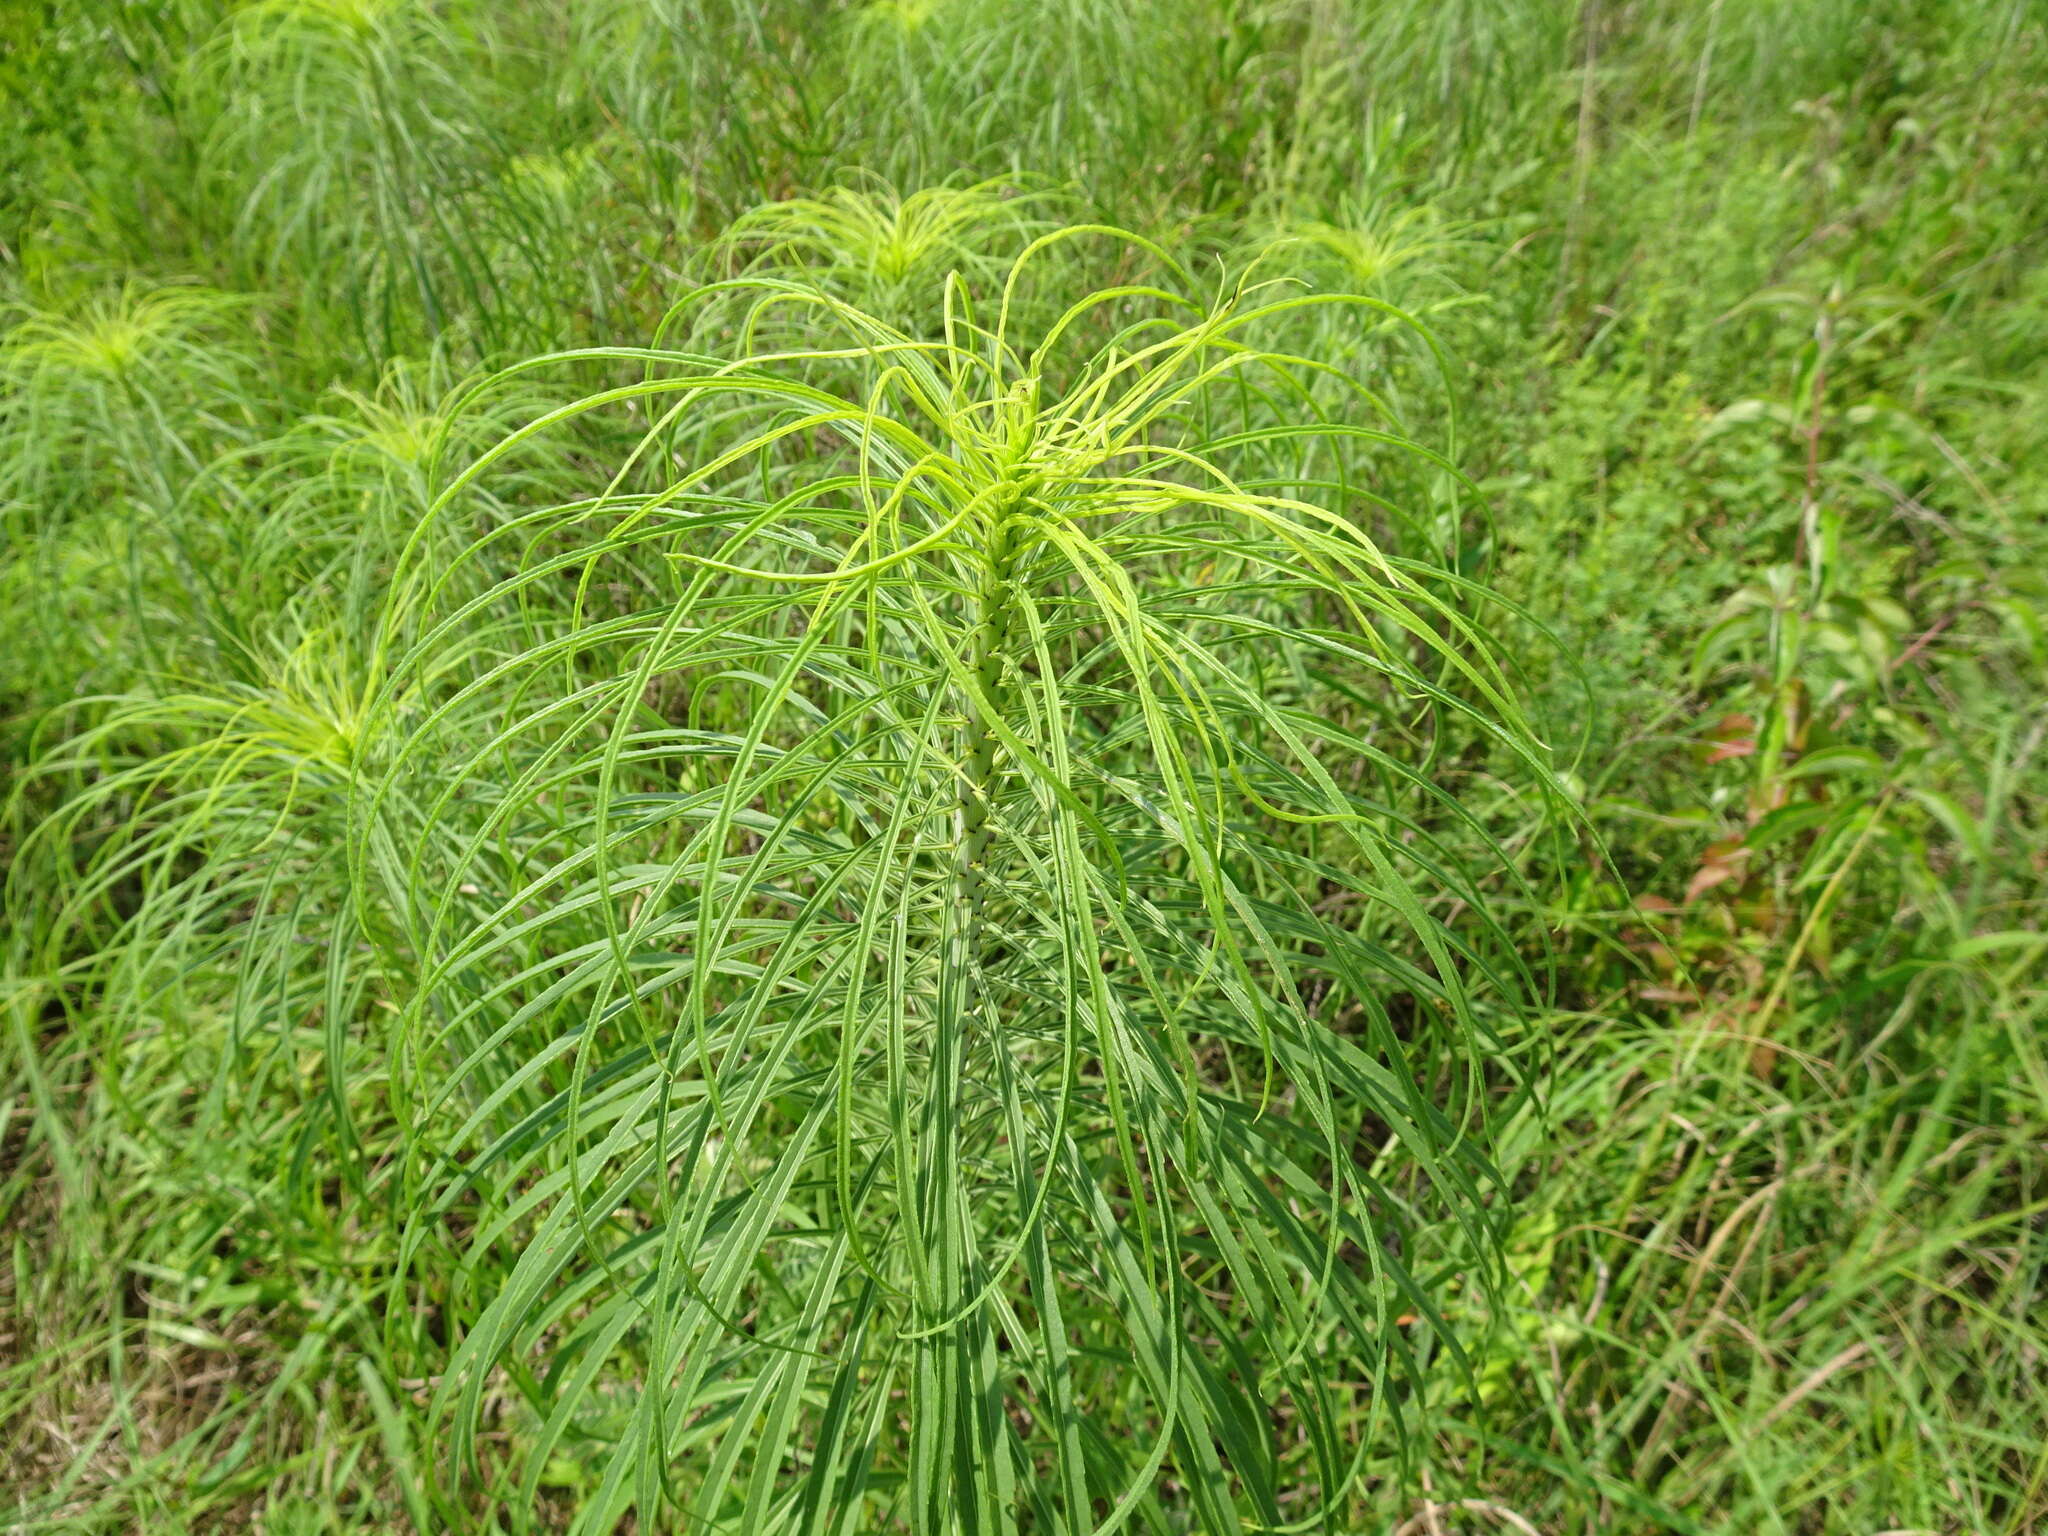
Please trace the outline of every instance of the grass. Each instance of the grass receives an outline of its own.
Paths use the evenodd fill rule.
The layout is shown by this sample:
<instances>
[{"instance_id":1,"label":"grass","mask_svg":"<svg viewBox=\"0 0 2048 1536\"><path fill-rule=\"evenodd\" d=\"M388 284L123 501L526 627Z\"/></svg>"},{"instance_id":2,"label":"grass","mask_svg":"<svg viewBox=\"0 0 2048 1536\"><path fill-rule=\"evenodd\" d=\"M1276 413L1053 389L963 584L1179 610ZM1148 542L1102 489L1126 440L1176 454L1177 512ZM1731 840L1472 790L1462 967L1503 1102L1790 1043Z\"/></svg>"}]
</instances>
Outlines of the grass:
<instances>
[{"instance_id":1,"label":"grass","mask_svg":"<svg viewBox=\"0 0 2048 1536\"><path fill-rule=\"evenodd\" d=\"M580 5L189 0L87 16L52 4L8 20L0 252L0 1512L25 1532L1227 1531L2034 1532L2048 1519L2048 1056L2042 1044L2048 646L2042 26L2028 6L1935 0L1223 5L1207 0Z\"/></svg>"}]
</instances>

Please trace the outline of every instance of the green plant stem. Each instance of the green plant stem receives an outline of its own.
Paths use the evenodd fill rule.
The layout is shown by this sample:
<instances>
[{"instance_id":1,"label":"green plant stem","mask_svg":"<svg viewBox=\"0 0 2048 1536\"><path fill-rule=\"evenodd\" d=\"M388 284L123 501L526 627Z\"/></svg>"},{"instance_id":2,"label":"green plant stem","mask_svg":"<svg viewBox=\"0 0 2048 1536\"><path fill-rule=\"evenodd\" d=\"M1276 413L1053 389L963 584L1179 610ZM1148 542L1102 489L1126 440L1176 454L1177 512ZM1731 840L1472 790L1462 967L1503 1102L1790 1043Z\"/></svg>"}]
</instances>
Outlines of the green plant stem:
<instances>
[{"instance_id":1,"label":"green plant stem","mask_svg":"<svg viewBox=\"0 0 2048 1536\"><path fill-rule=\"evenodd\" d=\"M959 805L959 836L956 895L966 965L978 977L983 957L983 928L988 896L987 854L992 840L991 807L995 784L997 739L983 710L1003 708L1005 656L1011 619L1009 588L1014 552L1013 534L1000 512L994 518L976 602L976 622L970 646L970 665L980 699L967 699L962 761L963 777Z\"/></svg>"}]
</instances>

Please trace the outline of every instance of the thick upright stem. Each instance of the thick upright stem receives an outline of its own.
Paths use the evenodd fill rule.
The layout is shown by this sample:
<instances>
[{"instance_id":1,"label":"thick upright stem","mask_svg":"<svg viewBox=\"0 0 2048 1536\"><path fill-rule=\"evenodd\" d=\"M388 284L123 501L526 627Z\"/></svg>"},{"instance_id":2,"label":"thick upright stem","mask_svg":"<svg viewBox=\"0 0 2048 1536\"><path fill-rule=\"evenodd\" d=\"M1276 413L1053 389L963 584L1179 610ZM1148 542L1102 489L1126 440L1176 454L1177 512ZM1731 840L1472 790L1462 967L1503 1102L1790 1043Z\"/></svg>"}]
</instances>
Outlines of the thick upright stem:
<instances>
[{"instance_id":1,"label":"thick upright stem","mask_svg":"<svg viewBox=\"0 0 2048 1536\"><path fill-rule=\"evenodd\" d=\"M997 741L983 710L1001 707L1005 685L1004 668L1011 616L1009 586L1012 545L1010 530L998 519L990 539L977 598L977 620L970 644L969 663L981 700L967 699L967 723L963 743L963 778L959 799L956 898L967 964L978 969L983 946L981 932L988 896L987 857L992 838L991 805L994 789Z\"/></svg>"},{"instance_id":2,"label":"thick upright stem","mask_svg":"<svg viewBox=\"0 0 2048 1536\"><path fill-rule=\"evenodd\" d=\"M951 1487L970 1489L998 1443L998 1426L985 1414L995 1362L985 1316L962 1309L983 1278L960 1165L960 1128L970 1047L977 1023L993 1024L984 976L987 869L998 745L989 714L1003 709L1005 652L1010 624L1010 536L1000 515L992 519L977 591L968 659L975 685L963 700L962 775L956 812L957 837L951 929L948 934L931 1055L932 1087L926 1110L933 1156L924 1190L924 1237L931 1259L922 1290L927 1331L918 1340L917 1405L913 1412L914 1459L937 1468L951 1467ZM921 1536L960 1529L943 1474L913 1513L912 1528Z\"/></svg>"}]
</instances>

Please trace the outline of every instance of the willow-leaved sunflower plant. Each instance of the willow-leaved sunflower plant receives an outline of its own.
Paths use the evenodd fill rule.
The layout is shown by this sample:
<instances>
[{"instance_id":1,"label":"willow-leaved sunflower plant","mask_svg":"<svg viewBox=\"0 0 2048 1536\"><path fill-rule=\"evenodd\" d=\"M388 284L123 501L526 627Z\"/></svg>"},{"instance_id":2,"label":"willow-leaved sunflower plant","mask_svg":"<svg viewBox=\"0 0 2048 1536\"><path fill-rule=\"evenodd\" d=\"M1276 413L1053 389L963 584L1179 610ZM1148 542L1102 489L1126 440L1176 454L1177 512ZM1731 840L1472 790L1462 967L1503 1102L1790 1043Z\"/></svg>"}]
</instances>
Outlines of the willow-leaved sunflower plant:
<instances>
[{"instance_id":1,"label":"willow-leaved sunflower plant","mask_svg":"<svg viewBox=\"0 0 2048 1536\"><path fill-rule=\"evenodd\" d=\"M406 1152L384 1175L405 1230L386 1326L394 1358L426 1357L451 1509L482 1476L521 1525L545 1490L576 1487L574 1530L701 1521L729 1532L1351 1529L1364 1469L1394 1431L1432 1289L1392 1233L1416 1214L1486 1255L1498 1208L1479 1141L1409 1059L1417 1039L1452 1040L1482 1066L1494 1023L1527 985L1487 884L1450 851L1486 834L1411 748L1426 717L1548 779L1468 583L1375 544L1371 464L1421 454L1362 388L1334 413L1314 362L1261 349L1258 336L1301 306L1384 304L1243 284L1196 303L1162 252L1108 230L1066 229L1033 241L985 304L955 281L924 340L789 277L749 275L692 294L670 319L746 301L724 357L655 344L535 358L484 388L594 371L604 384L530 421L444 481L449 505L554 434L617 450L580 500L507 514L409 592L376 707L400 748L357 805L353 861L361 905L414 989L389 1021L388 1064ZM1030 338L1012 326L1037 262L1074 239L1123 239L1169 276L1088 293ZM1333 710L1318 677L1371 708Z\"/></svg>"}]
</instances>

